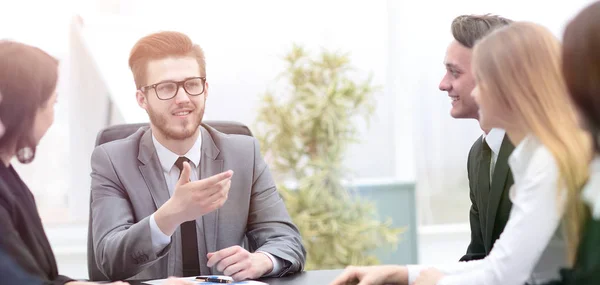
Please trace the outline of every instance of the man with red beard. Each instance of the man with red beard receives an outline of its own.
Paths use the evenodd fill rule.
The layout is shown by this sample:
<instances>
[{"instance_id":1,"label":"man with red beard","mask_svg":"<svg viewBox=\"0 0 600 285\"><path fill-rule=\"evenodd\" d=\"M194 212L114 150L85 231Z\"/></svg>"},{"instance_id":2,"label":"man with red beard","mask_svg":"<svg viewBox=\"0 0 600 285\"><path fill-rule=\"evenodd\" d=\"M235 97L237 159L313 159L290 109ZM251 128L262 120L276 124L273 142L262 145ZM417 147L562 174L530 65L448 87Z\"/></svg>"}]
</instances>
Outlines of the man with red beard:
<instances>
[{"instance_id":1,"label":"man with red beard","mask_svg":"<svg viewBox=\"0 0 600 285\"><path fill-rule=\"evenodd\" d=\"M127 138L100 145L94 150L91 161L92 167L92 220L93 246L97 266L108 279L154 279L172 276L192 276L218 274L231 276L235 280L254 279L265 276L278 276L301 271L305 261L305 252L297 227L293 224L260 151L256 139L249 136L223 134L201 122L209 92L203 50L184 34L176 32L161 32L146 36L138 41L131 51L129 62L137 89L136 98L138 103L150 116L150 128L142 128Z\"/></svg>"}]
</instances>

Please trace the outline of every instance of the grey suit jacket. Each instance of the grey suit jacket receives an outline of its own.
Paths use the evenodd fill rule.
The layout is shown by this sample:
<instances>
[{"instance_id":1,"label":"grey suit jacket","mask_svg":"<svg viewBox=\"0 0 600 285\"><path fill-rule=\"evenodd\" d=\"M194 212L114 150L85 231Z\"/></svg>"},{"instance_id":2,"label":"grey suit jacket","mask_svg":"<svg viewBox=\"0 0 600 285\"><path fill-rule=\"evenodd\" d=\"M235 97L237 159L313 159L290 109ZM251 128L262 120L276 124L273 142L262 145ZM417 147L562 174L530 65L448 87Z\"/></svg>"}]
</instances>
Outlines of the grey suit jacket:
<instances>
[{"instance_id":1,"label":"grey suit jacket","mask_svg":"<svg viewBox=\"0 0 600 285\"><path fill-rule=\"evenodd\" d=\"M160 253L153 252L149 222L149 216L168 200L170 196L152 139L151 129L142 128L129 137L98 146L92 154L91 193L92 229L96 261L101 271L110 279L151 279L182 275L182 249L180 228L172 235L170 244ZM229 169L234 170L227 202L222 207L197 219L199 257L202 274L222 274L215 269L206 267L208 253L236 245L242 246L251 252L258 250L268 252L284 261L285 265L280 275L302 271L306 253L297 227L293 224L268 168L261 156L257 140L248 136L223 134L203 124L201 128L202 144L199 178L203 179Z\"/></svg>"}]
</instances>

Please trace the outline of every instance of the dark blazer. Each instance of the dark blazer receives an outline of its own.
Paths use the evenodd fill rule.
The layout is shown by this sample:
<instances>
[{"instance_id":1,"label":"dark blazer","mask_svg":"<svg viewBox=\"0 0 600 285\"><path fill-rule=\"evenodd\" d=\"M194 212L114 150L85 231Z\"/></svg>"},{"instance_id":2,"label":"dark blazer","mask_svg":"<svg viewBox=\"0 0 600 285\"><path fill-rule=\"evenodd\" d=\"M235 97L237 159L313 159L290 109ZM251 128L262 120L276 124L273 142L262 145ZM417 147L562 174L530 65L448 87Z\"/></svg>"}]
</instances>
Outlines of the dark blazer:
<instances>
[{"instance_id":1,"label":"dark blazer","mask_svg":"<svg viewBox=\"0 0 600 285\"><path fill-rule=\"evenodd\" d=\"M11 166L7 168L4 164L0 162L0 245L13 260L27 273L39 278L49 284L62 284L73 280L67 277L59 275L55 258L41 222L32 193Z\"/></svg>"},{"instance_id":2,"label":"dark blazer","mask_svg":"<svg viewBox=\"0 0 600 285\"><path fill-rule=\"evenodd\" d=\"M0 249L0 284L24 284L33 285L44 284L43 281L29 274L25 273L21 267L17 264L15 262L11 257L6 254L4 250Z\"/></svg>"},{"instance_id":3,"label":"dark blazer","mask_svg":"<svg viewBox=\"0 0 600 285\"><path fill-rule=\"evenodd\" d=\"M549 284L556 285L593 285L600 284L600 219L594 219L591 214L591 208L595 208L600 207L600 205L592 205L598 203L596 200L590 201L590 199L598 199L599 197L588 197L583 199L585 199L590 209L586 223L583 229L575 263L571 269L565 269L561 271L562 280ZM585 188L599 189L600 185L600 157L597 157L592 164L591 168L592 172ZM591 189L584 189L583 193Z\"/></svg>"},{"instance_id":4,"label":"dark blazer","mask_svg":"<svg viewBox=\"0 0 600 285\"><path fill-rule=\"evenodd\" d=\"M480 166L482 159L482 137L478 138L470 149L467 165L470 191L470 197L472 204L470 212L471 241L468 247L467 252L460 260L465 261L482 259L489 254L495 242L499 237L507 223L512 204L509 198L509 190L514 182L508 163L508 157L515 148L505 134L497 159L492 177L492 183L489 191L480 187L478 178Z\"/></svg>"},{"instance_id":5,"label":"dark blazer","mask_svg":"<svg viewBox=\"0 0 600 285\"><path fill-rule=\"evenodd\" d=\"M557 285L561 284L570 285L585 285L600 284L600 220L596 220L589 218L584 229L583 235L579 246L576 261L572 269L561 270L562 280L563 281L552 283Z\"/></svg>"}]
</instances>

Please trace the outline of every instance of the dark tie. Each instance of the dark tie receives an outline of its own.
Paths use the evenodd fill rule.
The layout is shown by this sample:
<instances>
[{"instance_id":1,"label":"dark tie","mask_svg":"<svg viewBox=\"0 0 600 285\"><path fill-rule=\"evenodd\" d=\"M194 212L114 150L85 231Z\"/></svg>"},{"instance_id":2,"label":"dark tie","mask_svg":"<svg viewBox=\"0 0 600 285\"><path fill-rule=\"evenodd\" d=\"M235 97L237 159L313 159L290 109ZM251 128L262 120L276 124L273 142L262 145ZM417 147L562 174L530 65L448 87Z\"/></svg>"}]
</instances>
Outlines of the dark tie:
<instances>
[{"instance_id":1,"label":"dark tie","mask_svg":"<svg viewBox=\"0 0 600 285\"><path fill-rule=\"evenodd\" d=\"M197 236L196 229L196 220L191 220L193 221L188 221L181 224L182 244L182 253L183 273L183 277L196 276L200 276L200 268L198 254ZM185 157L179 157L175 163L176 167L180 170L180 177L183 170L183 162L186 161L189 163L189 160Z\"/></svg>"},{"instance_id":2,"label":"dark tie","mask_svg":"<svg viewBox=\"0 0 600 285\"><path fill-rule=\"evenodd\" d=\"M491 155L491 150L489 146L485 140L483 140L482 147L481 158L481 162L479 171L479 175L480 187L484 187L485 190L489 191L490 189L490 177Z\"/></svg>"}]
</instances>

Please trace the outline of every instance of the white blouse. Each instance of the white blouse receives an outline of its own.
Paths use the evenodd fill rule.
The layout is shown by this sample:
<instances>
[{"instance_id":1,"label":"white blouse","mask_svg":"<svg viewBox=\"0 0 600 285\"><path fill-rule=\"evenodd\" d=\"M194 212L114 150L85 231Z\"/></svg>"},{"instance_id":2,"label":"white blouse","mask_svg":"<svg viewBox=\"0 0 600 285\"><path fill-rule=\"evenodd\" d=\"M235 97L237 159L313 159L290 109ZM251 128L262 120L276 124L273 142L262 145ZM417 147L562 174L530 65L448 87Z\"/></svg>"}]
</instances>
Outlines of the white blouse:
<instances>
[{"instance_id":1,"label":"white blouse","mask_svg":"<svg viewBox=\"0 0 600 285\"><path fill-rule=\"evenodd\" d=\"M484 285L538 284L559 278L559 268L566 266L566 245L562 234L559 228L564 204L564 198L559 198L557 187L559 175L558 167L551 153L534 136L528 136L518 145L510 156L508 162L513 173L514 183L509 192L509 196L513 204L507 224L503 232L495 243L490 253L485 259L467 262L460 262L433 267L447 274L436 285ZM408 266L409 276L409 284L413 283L421 271L429 267L423 266Z\"/></svg>"}]
</instances>

